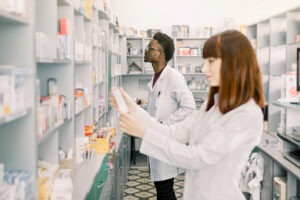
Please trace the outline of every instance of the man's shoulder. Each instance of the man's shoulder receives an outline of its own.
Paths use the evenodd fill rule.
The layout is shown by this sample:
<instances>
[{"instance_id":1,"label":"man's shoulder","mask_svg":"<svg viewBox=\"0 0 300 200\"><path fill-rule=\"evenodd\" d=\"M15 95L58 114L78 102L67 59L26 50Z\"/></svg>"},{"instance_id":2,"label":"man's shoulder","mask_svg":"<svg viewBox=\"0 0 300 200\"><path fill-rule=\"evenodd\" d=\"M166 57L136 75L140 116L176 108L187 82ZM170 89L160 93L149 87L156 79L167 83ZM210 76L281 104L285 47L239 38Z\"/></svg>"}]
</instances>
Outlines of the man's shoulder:
<instances>
[{"instance_id":1,"label":"man's shoulder","mask_svg":"<svg viewBox=\"0 0 300 200\"><path fill-rule=\"evenodd\" d=\"M183 74L176 69L172 67L170 67L170 72L169 70L170 74L169 72L170 75L184 78Z\"/></svg>"}]
</instances>

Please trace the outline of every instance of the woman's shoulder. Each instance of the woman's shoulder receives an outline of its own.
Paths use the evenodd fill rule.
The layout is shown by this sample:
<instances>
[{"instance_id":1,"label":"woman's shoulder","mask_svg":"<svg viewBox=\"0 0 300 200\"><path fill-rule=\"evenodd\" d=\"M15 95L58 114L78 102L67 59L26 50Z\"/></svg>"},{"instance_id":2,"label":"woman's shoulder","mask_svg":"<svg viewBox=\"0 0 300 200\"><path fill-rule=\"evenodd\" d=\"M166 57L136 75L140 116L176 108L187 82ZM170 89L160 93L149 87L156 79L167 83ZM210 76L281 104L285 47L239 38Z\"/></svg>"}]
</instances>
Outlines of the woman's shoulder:
<instances>
[{"instance_id":1,"label":"woman's shoulder","mask_svg":"<svg viewBox=\"0 0 300 200\"><path fill-rule=\"evenodd\" d=\"M261 110L261 107L256 103L254 99L249 99L251 100L247 100L249 101L244 104L240 106L243 108L246 109L250 109Z\"/></svg>"},{"instance_id":2,"label":"woman's shoulder","mask_svg":"<svg viewBox=\"0 0 300 200\"><path fill-rule=\"evenodd\" d=\"M256 103L254 99L250 99L249 101L244 104L240 106L233 110L245 112L246 114L254 117L254 118L258 116L262 116L263 114L261 107Z\"/></svg>"}]
</instances>

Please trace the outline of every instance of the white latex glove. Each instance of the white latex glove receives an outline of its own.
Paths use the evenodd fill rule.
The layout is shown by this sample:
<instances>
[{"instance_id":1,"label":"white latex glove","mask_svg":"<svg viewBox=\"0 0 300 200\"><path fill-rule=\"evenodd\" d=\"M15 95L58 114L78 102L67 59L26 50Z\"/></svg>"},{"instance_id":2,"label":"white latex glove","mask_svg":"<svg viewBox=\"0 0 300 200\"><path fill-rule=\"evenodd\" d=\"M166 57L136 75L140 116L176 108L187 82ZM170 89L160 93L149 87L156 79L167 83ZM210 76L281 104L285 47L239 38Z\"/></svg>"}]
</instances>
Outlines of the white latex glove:
<instances>
[{"instance_id":1,"label":"white latex glove","mask_svg":"<svg viewBox=\"0 0 300 200\"><path fill-rule=\"evenodd\" d=\"M128 94L129 93L127 93L121 88L119 88L119 89L126 104L127 104L129 114L130 113L135 113L138 106ZM112 93L111 92L109 97L110 103L110 105L114 108L120 113L121 113L120 109L119 109L116 101Z\"/></svg>"},{"instance_id":2,"label":"white latex glove","mask_svg":"<svg viewBox=\"0 0 300 200\"><path fill-rule=\"evenodd\" d=\"M133 136L141 138L143 137L146 131L149 127L148 126L143 120L138 118L131 113L128 113L122 112L119 118L119 126L122 131Z\"/></svg>"},{"instance_id":3,"label":"white latex glove","mask_svg":"<svg viewBox=\"0 0 300 200\"><path fill-rule=\"evenodd\" d=\"M138 107L138 106L128 94L121 88L120 87L120 91L125 102L126 102L128 109L128 113L123 112L119 109L114 97L111 92L109 99L110 99L110 105L114 108L120 113L119 122L120 129L124 132L133 136L142 138L146 130L149 128L147 124L142 120L134 116L135 113Z\"/></svg>"}]
</instances>

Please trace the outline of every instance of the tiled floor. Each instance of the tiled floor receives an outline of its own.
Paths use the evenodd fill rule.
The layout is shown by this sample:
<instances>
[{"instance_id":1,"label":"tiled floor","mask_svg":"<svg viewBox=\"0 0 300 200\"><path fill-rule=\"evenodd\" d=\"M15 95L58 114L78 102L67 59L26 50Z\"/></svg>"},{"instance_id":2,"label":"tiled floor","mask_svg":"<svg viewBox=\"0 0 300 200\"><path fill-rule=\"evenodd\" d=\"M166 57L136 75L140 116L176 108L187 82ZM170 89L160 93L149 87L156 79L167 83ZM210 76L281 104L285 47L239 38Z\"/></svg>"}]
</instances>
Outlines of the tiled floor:
<instances>
[{"instance_id":1,"label":"tiled floor","mask_svg":"<svg viewBox=\"0 0 300 200\"><path fill-rule=\"evenodd\" d=\"M147 157L137 152L136 155L136 161L135 165L132 164L129 170L123 195L123 200L156 200L156 191L153 182L150 181L150 177L149 177ZM177 199L178 200L182 200L183 190L184 175L180 175L175 178L174 187ZM245 194L247 200L251 199L249 194Z\"/></svg>"},{"instance_id":2,"label":"tiled floor","mask_svg":"<svg viewBox=\"0 0 300 200\"><path fill-rule=\"evenodd\" d=\"M149 177L148 168L144 167L135 167L137 168L131 167L128 173L128 177L126 183L123 198L125 200L156 200L156 191L153 182L151 182ZM182 199L183 185L183 181L184 177L183 175L179 175L179 176L175 178L174 185L174 189L178 200Z\"/></svg>"},{"instance_id":3,"label":"tiled floor","mask_svg":"<svg viewBox=\"0 0 300 200\"><path fill-rule=\"evenodd\" d=\"M123 199L126 200L156 200L156 191L154 185L150 180L147 164L147 160L146 156L140 155L139 154L136 158L136 165L131 165L130 169L128 173L127 179L124 191ZM180 200L182 199L183 185L184 175L179 175L179 176L175 178L174 184L174 188L176 195L177 199Z\"/></svg>"}]
</instances>

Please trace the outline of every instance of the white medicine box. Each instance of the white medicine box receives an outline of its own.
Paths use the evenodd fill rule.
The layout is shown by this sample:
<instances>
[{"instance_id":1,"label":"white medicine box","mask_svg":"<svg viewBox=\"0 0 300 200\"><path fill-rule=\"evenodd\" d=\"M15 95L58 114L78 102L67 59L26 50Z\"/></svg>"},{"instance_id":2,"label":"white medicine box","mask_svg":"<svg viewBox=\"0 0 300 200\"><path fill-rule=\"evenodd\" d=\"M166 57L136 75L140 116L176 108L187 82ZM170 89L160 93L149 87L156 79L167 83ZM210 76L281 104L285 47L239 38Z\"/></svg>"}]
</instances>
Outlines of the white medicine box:
<instances>
[{"instance_id":1,"label":"white medicine box","mask_svg":"<svg viewBox=\"0 0 300 200\"><path fill-rule=\"evenodd\" d=\"M273 199L280 200L287 200L286 195L287 184L287 180L286 177L274 177L274 186L273 195Z\"/></svg>"},{"instance_id":2,"label":"white medicine box","mask_svg":"<svg viewBox=\"0 0 300 200\"><path fill-rule=\"evenodd\" d=\"M286 102L299 102L300 100L300 92L297 91L297 87L296 84L297 80L296 73L290 73L283 75L283 81L282 90L283 88L282 94L282 98L284 94L284 98ZM284 85L285 83L285 87Z\"/></svg>"}]
</instances>

